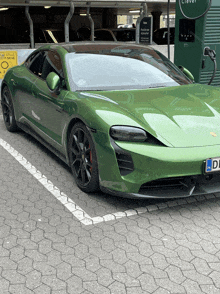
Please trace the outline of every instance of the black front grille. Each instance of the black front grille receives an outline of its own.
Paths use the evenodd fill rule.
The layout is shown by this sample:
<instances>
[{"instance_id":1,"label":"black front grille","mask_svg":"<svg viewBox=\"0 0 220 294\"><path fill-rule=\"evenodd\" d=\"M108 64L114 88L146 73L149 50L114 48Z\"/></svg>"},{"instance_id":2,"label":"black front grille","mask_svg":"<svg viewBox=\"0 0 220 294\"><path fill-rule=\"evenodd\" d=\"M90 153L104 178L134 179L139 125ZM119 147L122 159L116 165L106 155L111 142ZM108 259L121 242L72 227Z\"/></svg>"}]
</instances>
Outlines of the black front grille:
<instances>
[{"instance_id":1,"label":"black front grille","mask_svg":"<svg viewBox=\"0 0 220 294\"><path fill-rule=\"evenodd\" d=\"M151 190L159 188L162 189L166 189L172 187L179 187L179 188L184 184L182 184L184 180L187 177L177 177L175 178L168 178L160 179L149 182L146 183L142 185L140 189L142 190L147 189L151 189Z\"/></svg>"},{"instance_id":2,"label":"black front grille","mask_svg":"<svg viewBox=\"0 0 220 294\"><path fill-rule=\"evenodd\" d=\"M131 155L127 153L120 153L117 149L116 154L116 156L118 165L120 172L121 175L124 176L130 173L134 170L134 166Z\"/></svg>"},{"instance_id":3,"label":"black front grille","mask_svg":"<svg viewBox=\"0 0 220 294\"><path fill-rule=\"evenodd\" d=\"M150 197L169 197L167 198L184 197L194 195L198 195L210 193L219 192L220 190L220 173L215 173L217 174L202 175L188 176L168 178L164 178L145 183L140 187L139 194L146 195Z\"/></svg>"}]
</instances>

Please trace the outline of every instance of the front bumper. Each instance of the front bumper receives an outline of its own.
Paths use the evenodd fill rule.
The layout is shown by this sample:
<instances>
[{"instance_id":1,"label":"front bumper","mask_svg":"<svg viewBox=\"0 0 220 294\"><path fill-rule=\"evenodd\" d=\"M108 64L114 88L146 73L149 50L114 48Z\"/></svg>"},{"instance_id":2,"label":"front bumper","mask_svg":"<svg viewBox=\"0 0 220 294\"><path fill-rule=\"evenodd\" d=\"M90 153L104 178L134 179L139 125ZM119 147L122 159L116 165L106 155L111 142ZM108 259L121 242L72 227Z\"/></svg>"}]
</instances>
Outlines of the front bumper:
<instances>
[{"instance_id":1,"label":"front bumper","mask_svg":"<svg viewBox=\"0 0 220 294\"><path fill-rule=\"evenodd\" d=\"M114 148L109 142L109 138L102 138L102 145L98 139L97 150L97 154L99 165L100 187L102 191L118 196L136 198L168 198L185 197L210 193L220 192L220 172L210 176L205 174L205 160L208 158L220 157L220 145L200 147L179 148L150 145L143 143L121 142L115 142L120 148L131 155L134 166L134 171L124 176L120 173ZM169 184L164 186L164 183L169 182L171 178L175 183ZM162 181L163 185L158 184Z\"/></svg>"},{"instance_id":2,"label":"front bumper","mask_svg":"<svg viewBox=\"0 0 220 294\"><path fill-rule=\"evenodd\" d=\"M105 187L101 187L102 192L103 192L116 196L128 198L166 198L164 199L173 198L186 197L207 194L213 193L220 192L220 173L215 175L211 175L205 176L207 175L192 176L173 178L167 178L153 181L145 184L140 187L139 193L129 193L112 190Z\"/></svg>"}]
</instances>

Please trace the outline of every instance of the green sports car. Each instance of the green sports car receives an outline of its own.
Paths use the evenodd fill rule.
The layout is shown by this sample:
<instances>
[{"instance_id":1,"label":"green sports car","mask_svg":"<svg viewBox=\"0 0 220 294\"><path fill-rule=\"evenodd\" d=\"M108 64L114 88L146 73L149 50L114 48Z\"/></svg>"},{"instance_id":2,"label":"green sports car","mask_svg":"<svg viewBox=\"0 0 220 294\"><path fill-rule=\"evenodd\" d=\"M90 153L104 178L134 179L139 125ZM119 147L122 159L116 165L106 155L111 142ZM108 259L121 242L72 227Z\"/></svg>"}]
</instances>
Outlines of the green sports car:
<instances>
[{"instance_id":1,"label":"green sports car","mask_svg":"<svg viewBox=\"0 0 220 294\"><path fill-rule=\"evenodd\" d=\"M21 129L35 137L71 167L77 185L85 192L94 192L98 190L118 196L131 197L152 197L165 198L182 197L220 191L220 90L211 86L196 84L177 67L158 51L146 46L132 44L87 42L83 43L46 45L33 52L22 65L11 68L6 74L2 83L1 94L1 101L5 126L11 132Z\"/></svg>"}]
</instances>

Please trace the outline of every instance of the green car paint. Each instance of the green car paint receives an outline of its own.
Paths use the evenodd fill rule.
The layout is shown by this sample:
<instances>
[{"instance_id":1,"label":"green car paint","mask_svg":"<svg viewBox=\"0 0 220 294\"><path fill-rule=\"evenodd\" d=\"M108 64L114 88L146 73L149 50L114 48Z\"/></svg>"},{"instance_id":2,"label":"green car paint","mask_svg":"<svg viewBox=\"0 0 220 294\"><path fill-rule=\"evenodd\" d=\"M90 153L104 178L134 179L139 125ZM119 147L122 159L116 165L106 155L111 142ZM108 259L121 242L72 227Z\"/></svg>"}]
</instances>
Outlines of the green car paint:
<instances>
[{"instance_id":1,"label":"green car paint","mask_svg":"<svg viewBox=\"0 0 220 294\"><path fill-rule=\"evenodd\" d=\"M59 54L62 61L65 86L56 93L50 90L46 82L33 75L27 68L25 64L15 67L8 71L1 86L7 85L12 95L16 121L23 123L29 123L33 131L37 133L45 141L62 155L64 160L69 163L67 146L70 132L75 122L80 121L87 126L94 141L97 157L99 173L99 181L101 189L119 196L142 197L174 197L174 195L161 196L148 194L141 194L140 189L143 184L160 179L183 177L205 176L205 159L210 158L220 157L220 90L210 86L195 84L186 79L185 84L179 86L139 89L100 91L89 90L71 91L71 83L65 63L65 57L68 52L65 48L72 45L60 46L48 45L43 47L43 50L56 50ZM119 126L130 126L144 129L149 137L154 139L144 142L126 142L113 140L110 135L110 127ZM122 175L119 168L114 144L131 156L135 170L128 174ZM84 51L80 49L78 53L91 50L90 45L85 45ZM55 85L54 78L54 73L50 83ZM188 196L193 193L189 192L182 196ZM151 49L153 58L156 53ZM102 54L104 45L100 45ZM210 134L215 132L217 136Z\"/></svg>"}]
</instances>

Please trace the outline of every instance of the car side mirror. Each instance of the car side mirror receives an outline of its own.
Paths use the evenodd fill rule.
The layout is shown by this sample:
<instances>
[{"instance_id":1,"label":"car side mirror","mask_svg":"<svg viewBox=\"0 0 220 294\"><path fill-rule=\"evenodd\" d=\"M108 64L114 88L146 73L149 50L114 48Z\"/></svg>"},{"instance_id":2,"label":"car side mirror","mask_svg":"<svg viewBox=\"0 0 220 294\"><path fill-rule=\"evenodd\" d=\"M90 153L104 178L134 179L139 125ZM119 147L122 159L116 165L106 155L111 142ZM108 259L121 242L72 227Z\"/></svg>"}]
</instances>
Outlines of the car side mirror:
<instances>
[{"instance_id":1,"label":"car side mirror","mask_svg":"<svg viewBox=\"0 0 220 294\"><path fill-rule=\"evenodd\" d=\"M184 67L182 66L178 66L181 71L191 80L194 81L194 77L190 71Z\"/></svg>"},{"instance_id":2,"label":"car side mirror","mask_svg":"<svg viewBox=\"0 0 220 294\"><path fill-rule=\"evenodd\" d=\"M49 89L53 92L57 92L60 86L60 77L54 72L50 72L52 73L49 73L46 79L46 82Z\"/></svg>"}]
</instances>

